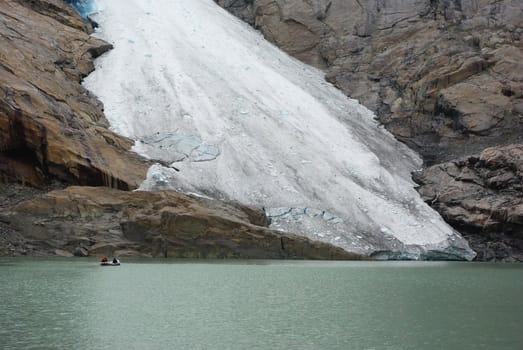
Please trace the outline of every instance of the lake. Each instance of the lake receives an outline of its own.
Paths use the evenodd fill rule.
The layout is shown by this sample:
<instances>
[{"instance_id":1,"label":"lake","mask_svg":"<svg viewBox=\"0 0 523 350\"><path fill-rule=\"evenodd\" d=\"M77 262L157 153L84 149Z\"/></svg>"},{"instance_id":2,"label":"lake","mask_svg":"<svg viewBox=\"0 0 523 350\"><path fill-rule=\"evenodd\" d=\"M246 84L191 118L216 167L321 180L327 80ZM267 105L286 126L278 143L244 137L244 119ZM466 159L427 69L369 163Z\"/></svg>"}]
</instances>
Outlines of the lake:
<instances>
[{"instance_id":1,"label":"lake","mask_svg":"<svg viewBox=\"0 0 523 350\"><path fill-rule=\"evenodd\" d=\"M95 259L57 259L0 258L0 348L7 349L263 349L399 349L523 349L523 265L509 264L426 262L328 262L306 261L199 261L123 259L121 267L101 267Z\"/></svg>"}]
</instances>

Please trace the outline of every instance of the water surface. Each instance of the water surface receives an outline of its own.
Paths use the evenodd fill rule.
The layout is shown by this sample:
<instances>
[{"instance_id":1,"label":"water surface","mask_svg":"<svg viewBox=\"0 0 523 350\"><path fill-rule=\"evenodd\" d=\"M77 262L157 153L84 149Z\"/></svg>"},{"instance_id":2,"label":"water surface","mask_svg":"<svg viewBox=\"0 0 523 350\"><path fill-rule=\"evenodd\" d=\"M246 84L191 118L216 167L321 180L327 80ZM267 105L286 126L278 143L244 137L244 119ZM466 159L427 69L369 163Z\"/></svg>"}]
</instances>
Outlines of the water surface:
<instances>
[{"instance_id":1,"label":"water surface","mask_svg":"<svg viewBox=\"0 0 523 350\"><path fill-rule=\"evenodd\" d=\"M523 265L498 265L473 263L254 261L233 261L193 262L170 260L140 260L124 261L121 267L99 267L96 260L64 259L0 259L0 344L2 349L82 348L91 349L399 349L521 349L523 345Z\"/></svg>"}]
</instances>

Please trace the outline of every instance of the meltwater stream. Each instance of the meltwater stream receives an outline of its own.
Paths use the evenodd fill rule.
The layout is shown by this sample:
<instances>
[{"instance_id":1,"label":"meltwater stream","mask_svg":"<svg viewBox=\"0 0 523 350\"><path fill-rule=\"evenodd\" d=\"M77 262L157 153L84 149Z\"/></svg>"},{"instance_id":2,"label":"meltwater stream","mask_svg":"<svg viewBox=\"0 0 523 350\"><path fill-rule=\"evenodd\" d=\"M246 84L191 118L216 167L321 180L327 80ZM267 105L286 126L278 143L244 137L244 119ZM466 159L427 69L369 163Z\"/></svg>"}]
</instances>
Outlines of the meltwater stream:
<instances>
[{"instance_id":1,"label":"meltwater stream","mask_svg":"<svg viewBox=\"0 0 523 350\"><path fill-rule=\"evenodd\" d=\"M382 257L471 259L474 255L464 240L421 200L414 188L410 173L422 165L417 155L399 142L375 122L373 114L355 101L348 98L325 81L322 73L291 58L264 40L260 34L219 7L211 0L96 0L99 13L92 15L99 25L96 35L114 44L115 49L96 61L96 70L85 81L85 86L99 96L105 107L105 113L115 131L136 140L134 151L163 163L151 169L141 189L169 188L210 197L263 206L272 220L272 228L294 232L338 245L349 251Z\"/></svg>"}]
</instances>

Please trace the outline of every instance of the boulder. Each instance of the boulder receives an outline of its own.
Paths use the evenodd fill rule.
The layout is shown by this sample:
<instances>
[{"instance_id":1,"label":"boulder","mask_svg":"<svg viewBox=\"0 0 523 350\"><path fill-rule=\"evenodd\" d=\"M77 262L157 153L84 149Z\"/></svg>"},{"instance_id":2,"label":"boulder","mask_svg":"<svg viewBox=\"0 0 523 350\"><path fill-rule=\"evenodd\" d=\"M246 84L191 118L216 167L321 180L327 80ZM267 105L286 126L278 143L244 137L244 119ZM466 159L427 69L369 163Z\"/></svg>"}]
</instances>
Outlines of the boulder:
<instances>
[{"instance_id":1,"label":"boulder","mask_svg":"<svg viewBox=\"0 0 523 350\"><path fill-rule=\"evenodd\" d=\"M73 254L74 256L79 257L85 257L89 256L89 252L87 248L83 247L78 247L74 249ZM56 250L59 251L61 250Z\"/></svg>"}]
</instances>

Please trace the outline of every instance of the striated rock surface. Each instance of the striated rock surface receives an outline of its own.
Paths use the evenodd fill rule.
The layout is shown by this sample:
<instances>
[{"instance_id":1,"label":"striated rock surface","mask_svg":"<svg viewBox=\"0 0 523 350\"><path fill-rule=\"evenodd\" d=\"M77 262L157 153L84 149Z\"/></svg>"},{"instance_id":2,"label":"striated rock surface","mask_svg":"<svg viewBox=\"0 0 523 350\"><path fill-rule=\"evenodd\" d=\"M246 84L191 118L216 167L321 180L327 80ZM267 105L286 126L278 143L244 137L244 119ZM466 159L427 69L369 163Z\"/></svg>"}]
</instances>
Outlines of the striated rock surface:
<instances>
[{"instance_id":1,"label":"striated rock surface","mask_svg":"<svg viewBox=\"0 0 523 350\"><path fill-rule=\"evenodd\" d=\"M53 191L42 197L21 203L0 213L0 223L8 224L13 231L4 245L11 255L57 255L76 256L99 255L204 258L298 258L321 259L359 259L360 257L328 244L312 241L306 238L267 229L268 221L262 210L235 204L184 195L173 191L143 192L128 192L99 187L70 187L64 190ZM24 232L23 239L16 232Z\"/></svg>"},{"instance_id":2,"label":"striated rock surface","mask_svg":"<svg viewBox=\"0 0 523 350\"><path fill-rule=\"evenodd\" d=\"M89 24L80 18L73 9L60 0L7 0L0 3L0 181L17 181L42 188L52 178L70 183L86 185L104 185L124 189L136 188L145 177L148 165L143 159L128 151L133 145L132 140L116 135L107 129L108 123L103 114L103 106L97 99L80 85L81 80L93 70L93 59L110 49L111 45L88 35L92 30Z\"/></svg>"},{"instance_id":3,"label":"striated rock surface","mask_svg":"<svg viewBox=\"0 0 523 350\"><path fill-rule=\"evenodd\" d=\"M392 1L374 0L267 0L239 1L218 1L219 4L239 15L261 30L267 39L301 60L326 70L327 78L347 94L375 111L388 129L399 139L421 152L427 162L432 163L476 153L489 146L521 142L523 81L523 3L518 0L479 0L475 1L425 0Z\"/></svg>"},{"instance_id":4,"label":"striated rock surface","mask_svg":"<svg viewBox=\"0 0 523 350\"><path fill-rule=\"evenodd\" d=\"M523 261L523 144L515 144L504 147L488 148L478 155L432 166L426 169L415 177L420 185L419 191L425 201L441 213L448 222L460 229L478 255L478 259L483 260Z\"/></svg>"}]
</instances>

